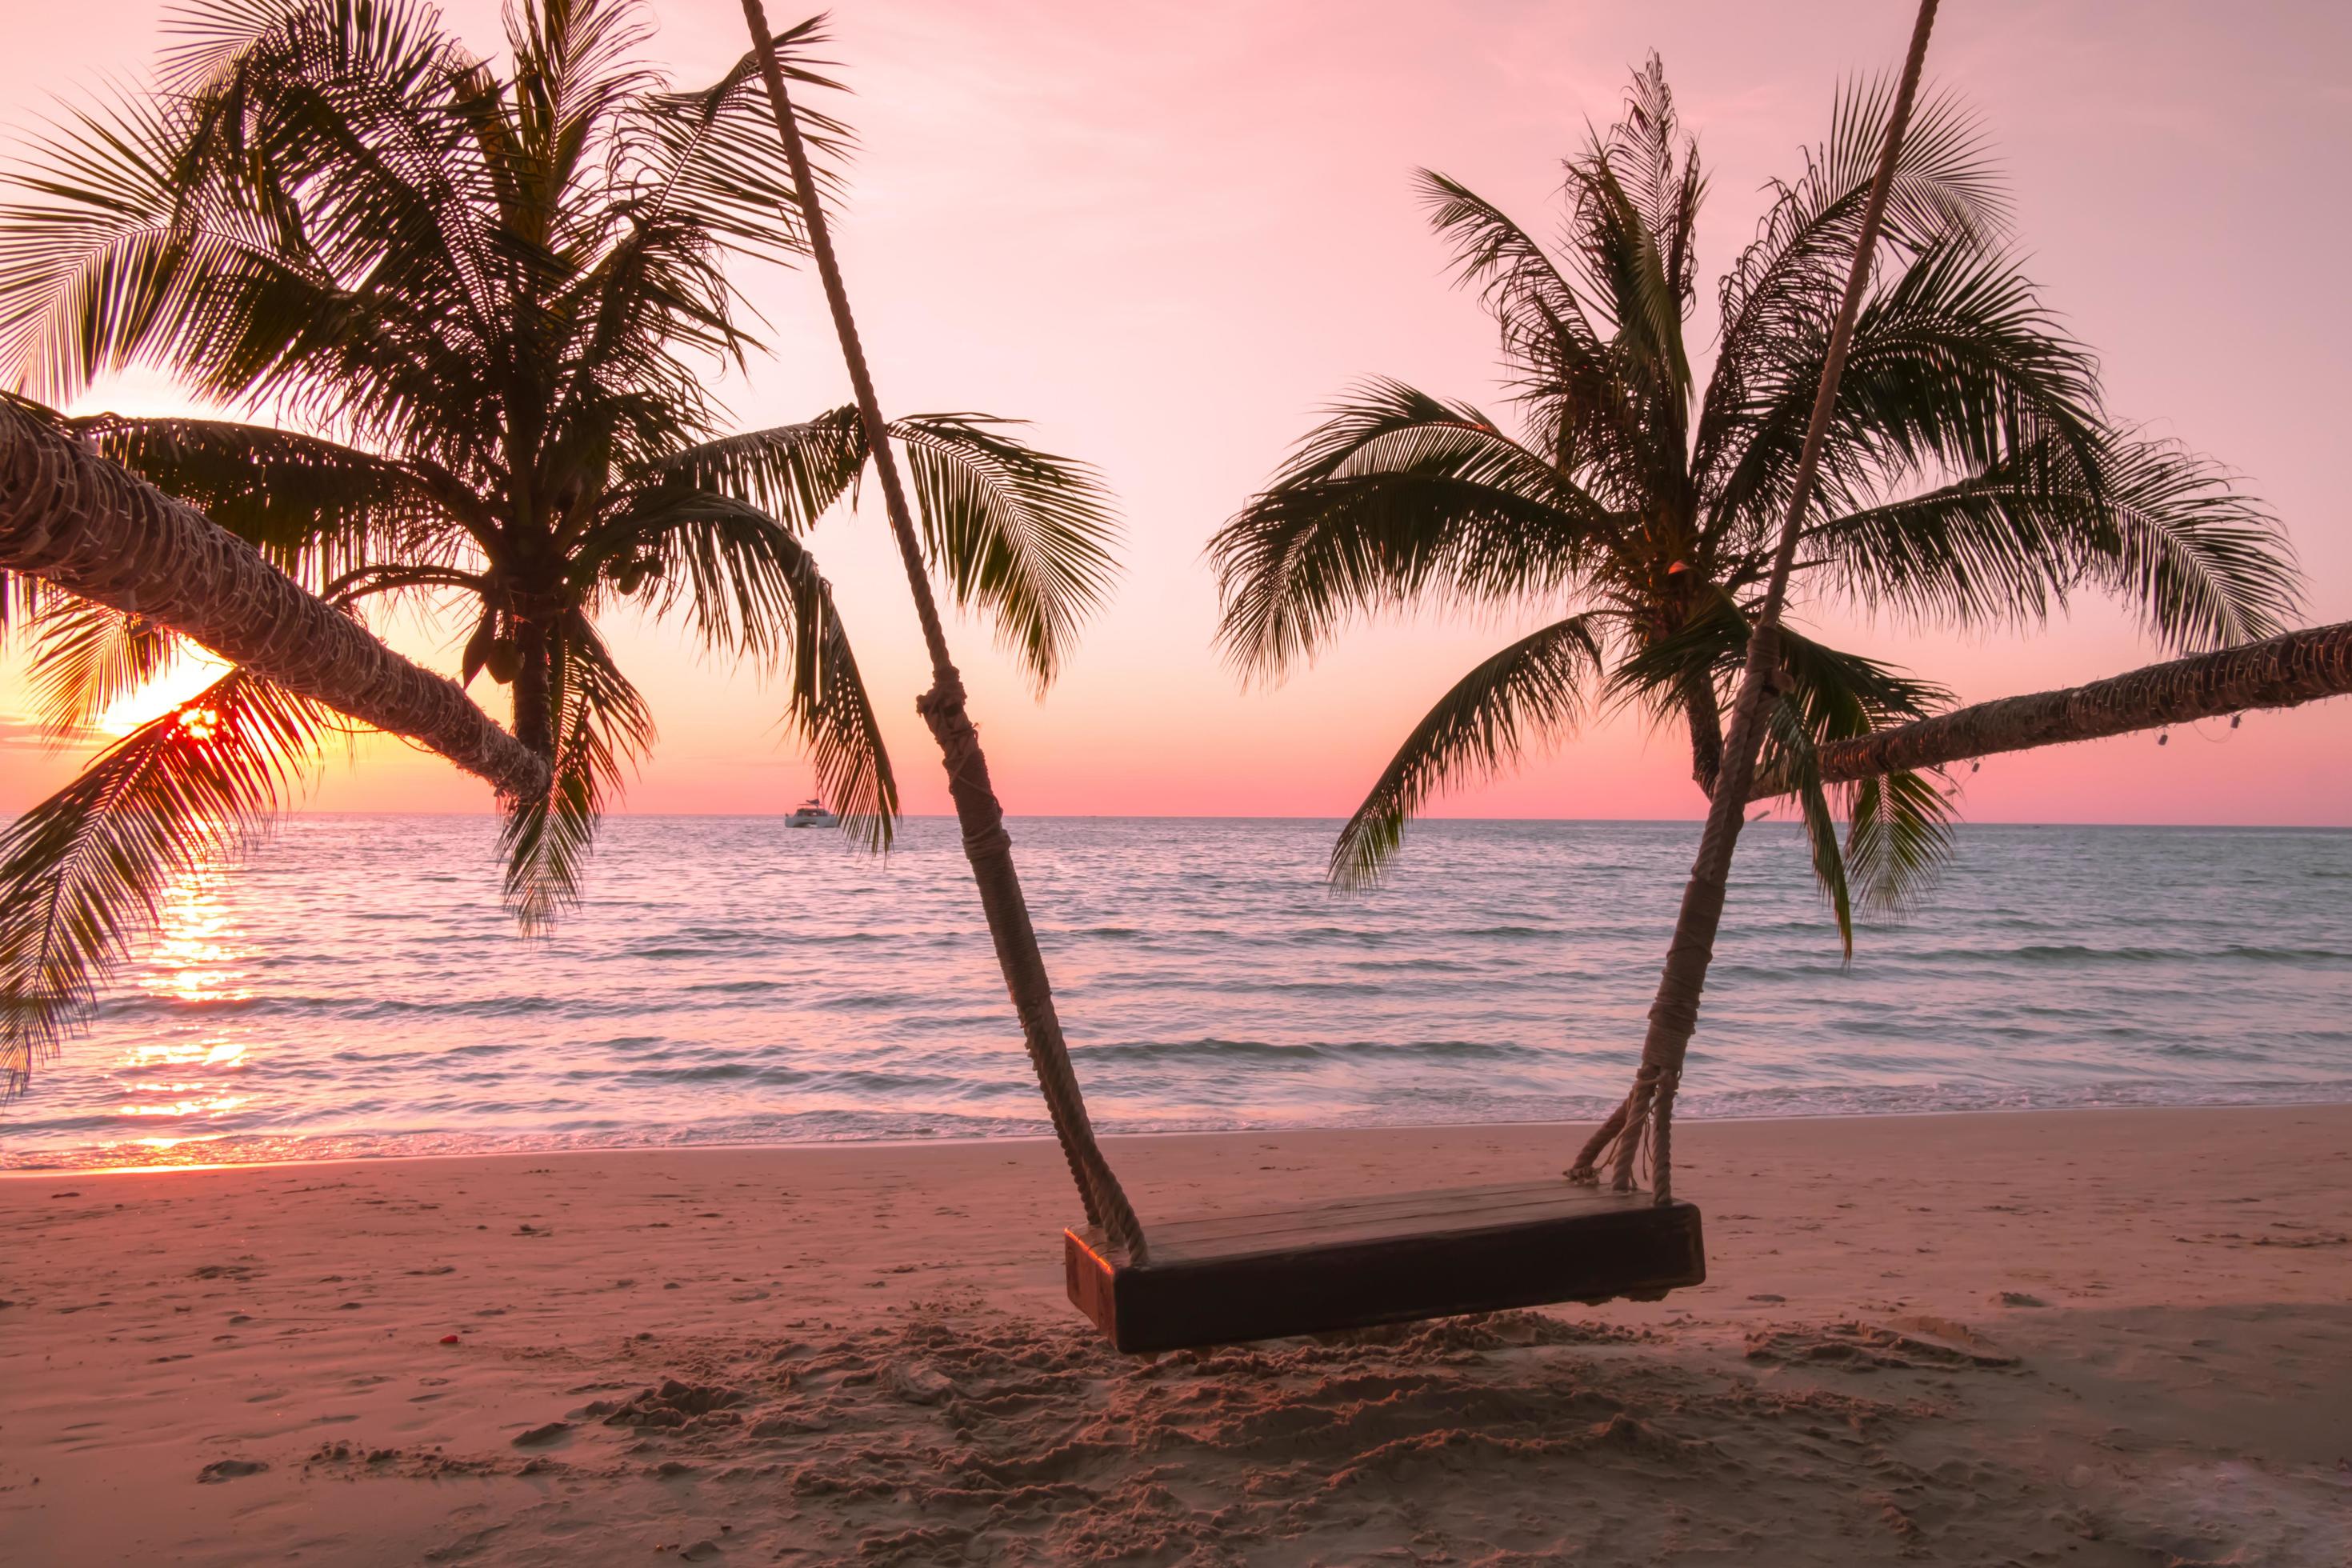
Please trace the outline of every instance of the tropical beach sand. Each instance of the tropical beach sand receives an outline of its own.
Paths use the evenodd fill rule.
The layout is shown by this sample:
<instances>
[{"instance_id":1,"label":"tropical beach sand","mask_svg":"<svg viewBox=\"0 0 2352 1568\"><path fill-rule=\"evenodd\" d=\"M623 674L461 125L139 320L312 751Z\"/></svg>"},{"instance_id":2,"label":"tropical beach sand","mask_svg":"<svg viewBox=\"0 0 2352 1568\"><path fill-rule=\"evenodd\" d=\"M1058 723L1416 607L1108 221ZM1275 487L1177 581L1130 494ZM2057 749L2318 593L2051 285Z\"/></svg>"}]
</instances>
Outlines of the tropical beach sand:
<instances>
[{"instance_id":1,"label":"tropical beach sand","mask_svg":"<svg viewBox=\"0 0 2352 1568\"><path fill-rule=\"evenodd\" d=\"M1712 1281L1660 1303L1506 1315L1335 1340L1129 1361L1102 1349L1063 1302L1055 1232L1070 1208L1055 1150L1042 1142L648 1152L404 1161L0 1180L0 1559L13 1564L329 1563L1197 1563L2345 1564L2352 1542L2352 1106L1689 1124L1678 1137L1683 1186L1706 1212ZM1147 1214L1554 1169L1576 1130L1524 1126L1123 1139L1111 1145Z\"/></svg>"}]
</instances>

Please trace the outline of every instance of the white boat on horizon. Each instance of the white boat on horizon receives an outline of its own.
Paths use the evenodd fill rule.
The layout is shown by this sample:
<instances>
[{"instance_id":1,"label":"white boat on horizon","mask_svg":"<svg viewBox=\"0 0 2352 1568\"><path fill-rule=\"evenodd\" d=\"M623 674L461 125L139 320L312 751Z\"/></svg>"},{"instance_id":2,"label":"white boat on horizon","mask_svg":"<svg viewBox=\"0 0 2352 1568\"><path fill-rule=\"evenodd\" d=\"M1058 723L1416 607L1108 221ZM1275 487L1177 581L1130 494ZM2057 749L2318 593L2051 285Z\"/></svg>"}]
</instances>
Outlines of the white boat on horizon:
<instances>
[{"instance_id":1,"label":"white boat on horizon","mask_svg":"<svg viewBox=\"0 0 2352 1568\"><path fill-rule=\"evenodd\" d=\"M824 807L816 798L812 797L790 814L785 820L785 826L793 828L801 828L836 826L839 820L835 814Z\"/></svg>"}]
</instances>

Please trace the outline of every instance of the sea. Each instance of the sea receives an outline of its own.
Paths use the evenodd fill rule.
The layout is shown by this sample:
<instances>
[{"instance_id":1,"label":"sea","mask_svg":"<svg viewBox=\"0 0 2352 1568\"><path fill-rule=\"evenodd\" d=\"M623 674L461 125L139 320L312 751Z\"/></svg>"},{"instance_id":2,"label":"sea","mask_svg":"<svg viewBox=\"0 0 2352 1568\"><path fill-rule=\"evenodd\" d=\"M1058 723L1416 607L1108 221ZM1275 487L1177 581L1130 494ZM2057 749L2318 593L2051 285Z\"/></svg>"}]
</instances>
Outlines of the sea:
<instances>
[{"instance_id":1,"label":"sea","mask_svg":"<svg viewBox=\"0 0 2352 1568\"><path fill-rule=\"evenodd\" d=\"M58 1169L614 1147L1036 1136L1045 1124L951 820L911 818L887 858L772 817L618 817L606 825L579 909L547 937L521 937L499 906L495 822L483 817L298 816L237 864L205 869L168 890L161 936L114 978L94 1018L0 1112L0 1167ZM1315 820L1047 818L1011 825L1069 1041L1097 1126L1121 1132L1592 1119L1627 1083L1698 829L1696 823L1430 821L1415 825L1387 880L1369 893L1331 891L1323 872L1337 823ZM1945 878L1906 923L1864 923L1848 963L1792 826L1766 821L1746 836L1681 1102L1685 1116L1747 1118L2352 1100L2352 832L2291 829L1965 826Z\"/></svg>"}]
</instances>

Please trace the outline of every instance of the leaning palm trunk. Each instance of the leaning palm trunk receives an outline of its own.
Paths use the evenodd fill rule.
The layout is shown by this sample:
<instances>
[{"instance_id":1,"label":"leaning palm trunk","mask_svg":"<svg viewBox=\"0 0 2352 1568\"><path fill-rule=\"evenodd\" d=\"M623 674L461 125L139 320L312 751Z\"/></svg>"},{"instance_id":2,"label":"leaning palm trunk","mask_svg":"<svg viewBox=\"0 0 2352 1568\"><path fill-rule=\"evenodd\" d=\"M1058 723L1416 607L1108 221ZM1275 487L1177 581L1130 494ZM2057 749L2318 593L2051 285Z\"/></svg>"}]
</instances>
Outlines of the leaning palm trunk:
<instances>
[{"instance_id":1,"label":"leaning palm trunk","mask_svg":"<svg viewBox=\"0 0 2352 1568\"><path fill-rule=\"evenodd\" d=\"M1886 773L1931 768L1997 754L2105 738L2254 710L2285 708L2352 692L2352 621L2301 631L2146 668L2076 687L1997 700L1820 747L1818 759L1822 783L1849 783ZM1785 793L1780 780L1758 778L1748 794L1751 800Z\"/></svg>"},{"instance_id":2,"label":"leaning palm trunk","mask_svg":"<svg viewBox=\"0 0 2352 1568\"><path fill-rule=\"evenodd\" d=\"M294 692L383 731L414 740L486 780L510 799L545 794L549 766L474 705L456 683L422 668L387 647L358 622L300 587L243 540L117 466L85 451L66 436L16 405L0 402L0 570L21 573L120 611L145 617Z\"/></svg>"},{"instance_id":3,"label":"leaning palm trunk","mask_svg":"<svg viewBox=\"0 0 2352 1568\"><path fill-rule=\"evenodd\" d=\"M1134 1212L1095 1141L1067 1053L1044 962L1015 867L1000 803L992 789L960 675L949 651L891 444L829 237L827 224L760 0L744 0L744 11L794 180L802 214L848 370L893 533L906 570L932 669L933 684L917 705L943 755L965 850L975 878L998 959L1058 1137L1088 1217L1139 1261L1144 1253L1143 1235Z\"/></svg>"},{"instance_id":4,"label":"leaning palm trunk","mask_svg":"<svg viewBox=\"0 0 2352 1568\"><path fill-rule=\"evenodd\" d=\"M1729 869L1746 811L1769 708L1779 694L1780 620L1801 526L1878 238L1896 159L1916 90L1937 0L1922 0L1857 240L1856 252L1832 334L1765 596L1754 627L1708 815L1653 1006L1636 1082L1619 1111L1588 1142L1569 1172L1571 1181L1597 1181L1596 1163L1614 1140L1612 1187L1630 1191L1637 1158L1647 1139L1655 1201L1671 1202L1671 1119L1674 1103L1726 899Z\"/></svg>"}]
</instances>

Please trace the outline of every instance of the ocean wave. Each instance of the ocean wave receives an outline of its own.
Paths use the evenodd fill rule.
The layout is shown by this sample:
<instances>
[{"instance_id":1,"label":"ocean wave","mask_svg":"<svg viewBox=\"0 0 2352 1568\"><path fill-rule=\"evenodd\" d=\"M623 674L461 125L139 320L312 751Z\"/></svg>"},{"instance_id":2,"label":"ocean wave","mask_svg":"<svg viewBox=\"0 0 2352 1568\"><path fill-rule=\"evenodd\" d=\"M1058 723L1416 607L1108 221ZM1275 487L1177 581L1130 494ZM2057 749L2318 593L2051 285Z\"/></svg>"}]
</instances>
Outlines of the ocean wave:
<instances>
[{"instance_id":1,"label":"ocean wave","mask_svg":"<svg viewBox=\"0 0 2352 1568\"><path fill-rule=\"evenodd\" d=\"M1073 1056L1151 1059L1190 1058L1222 1059L1237 1058L1304 1059L1322 1057L1324 1048L1312 1044L1205 1037L1185 1040L1088 1042L1070 1045Z\"/></svg>"},{"instance_id":2,"label":"ocean wave","mask_svg":"<svg viewBox=\"0 0 2352 1568\"><path fill-rule=\"evenodd\" d=\"M1310 979L1283 979L1229 972L1212 973L1164 976L1155 981L1158 987L1178 992L1205 992L1234 995L1368 996L1379 994L1382 987L1371 981L1332 981Z\"/></svg>"},{"instance_id":3,"label":"ocean wave","mask_svg":"<svg viewBox=\"0 0 2352 1568\"><path fill-rule=\"evenodd\" d=\"M1500 1042L1463 1040L1374 1041L1370 1040L1279 1042L1206 1037L1190 1039L1096 1042L1070 1047L1074 1055L1139 1059L1199 1058L1212 1060L1258 1058L1273 1059L1425 1058L1437 1061L1479 1059L1541 1059L1552 1054L1538 1047Z\"/></svg>"},{"instance_id":4,"label":"ocean wave","mask_svg":"<svg viewBox=\"0 0 2352 1568\"><path fill-rule=\"evenodd\" d=\"M2210 950L2137 947L2101 948L2070 943L2032 945L1970 955L1996 960L2011 959L2029 963L2165 963L2234 961L2263 963L2341 963L2352 962L2352 952L2323 948L2279 947L2230 943Z\"/></svg>"},{"instance_id":5,"label":"ocean wave","mask_svg":"<svg viewBox=\"0 0 2352 1568\"><path fill-rule=\"evenodd\" d=\"M780 1065L733 1061L710 1063L647 1064L601 1076L621 1083L656 1084L669 1083L686 1084L739 1082L785 1086L809 1083L815 1075Z\"/></svg>"},{"instance_id":6,"label":"ocean wave","mask_svg":"<svg viewBox=\"0 0 2352 1568\"><path fill-rule=\"evenodd\" d=\"M304 819L241 871L168 906L165 940L132 962L92 1023L0 1116L0 1160L18 1164L110 1142L142 1163L203 1145L215 1160L313 1152L997 1135L1043 1131L1029 1068L948 820L908 818L905 854L886 861L775 851L773 823L617 817L608 825L589 902L543 941L516 941L494 895L457 903L436 876L480 881L485 835L401 819ZM1126 1131L1571 1118L1613 1103L1632 1069L1690 852L1689 825L1452 825L1415 836L1375 896L1333 900L1319 879L1330 824L1019 823L1058 1000L1100 1126ZM1962 830L1952 872L1912 924L1865 928L1853 966L1843 966L1790 828L1741 862L1682 1098L1689 1114L1815 1114L2352 1097L2352 903L2326 890L2352 876L2352 835ZM352 864L376 866L362 921L348 886Z\"/></svg>"}]
</instances>

